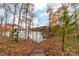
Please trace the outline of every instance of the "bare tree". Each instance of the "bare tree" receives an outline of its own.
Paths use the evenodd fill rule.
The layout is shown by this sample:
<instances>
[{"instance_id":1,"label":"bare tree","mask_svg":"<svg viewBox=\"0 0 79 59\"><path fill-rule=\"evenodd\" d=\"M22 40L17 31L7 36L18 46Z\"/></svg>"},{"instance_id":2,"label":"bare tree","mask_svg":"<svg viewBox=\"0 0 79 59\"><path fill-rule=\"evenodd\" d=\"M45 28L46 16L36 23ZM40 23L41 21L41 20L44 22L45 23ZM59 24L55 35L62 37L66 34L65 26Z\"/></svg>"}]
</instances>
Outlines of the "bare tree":
<instances>
[{"instance_id":1,"label":"bare tree","mask_svg":"<svg viewBox=\"0 0 79 59\"><path fill-rule=\"evenodd\" d=\"M71 3L71 5L74 9L74 13L75 15L74 16L76 28L76 32L78 32L79 28L78 30L78 21L77 17L78 13L77 6L79 6L79 3Z\"/></svg>"},{"instance_id":2,"label":"bare tree","mask_svg":"<svg viewBox=\"0 0 79 59\"><path fill-rule=\"evenodd\" d=\"M26 39L27 31L28 33L27 39L29 39L29 30L28 32L27 30L28 26L27 28L28 22L27 24L28 20L28 17L27 19L28 14L27 16L29 9L30 3L25 4L26 7L25 7L26 19L25 21L26 25L25 37Z\"/></svg>"},{"instance_id":3,"label":"bare tree","mask_svg":"<svg viewBox=\"0 0 79 59\"><path fill-rule=\"evenodd\" d=\"M13 16L14 14L13 21L13 27L12 27L14 31L15 20L16 18L16 11L17 3L16 3L12 5L14 5L14 11Z\"/></svg>"},{"instance_id":4,"label":"bare tree","mask_svg":"<svg viewBox=\"0 0 79 59\"><path fill-rule=\"evenodd\" d=\"M0 17L0 35L1 37L3 32L2 31L2 24L4 19L3 18L5 17Z\"/></svg>"},{"instance_id":5,"label":"bare tree","mask_svg":"<svg viewBox=\"0 0 79 59\"><path fill-rule=\"evenodd\" d=\"M7 22L7 18L8 14L7 16L8 9L8 5L4 3L3 6L4 4L5 16L5 27L4 36L6 36L6 32Z\"/></svg>"},{"instance_id":6,"label":"bare tree","mask_svg":"<svg viewBox=\"0 0 79 59\"><path fill-rule=\"evenodd\" d=\"M30 33L31 23L31 16L29 14L31 11L32 10L31 7L33 4L29 3L25 3L27 4L24 4L23 10L24 8L26 15L26 19L25 22L26 26L25 37L25 39L27 34L27 39L29 39ZM28 15L30 18L27 17Z\"/></svg>"},{"instance_id":7,"label":"bare tree","mask_svg":"<svg viewBox=\"0 0 79 59\"><path fill-rule=\"evenodd\" d=\"M18 34L19 36L20 26L21 18L21 14L23 6L23 4L22 2L19 12L18 24L18 29L17 27Z\"/></svg>"},{"instance_id":8,"label":"bare tree","mask_svg":"<svg viewBox=\"0 0 79 59\"><path fill-rule=\"evenodd\" d=\"M52 8L52 4L49 3L47 6L47 12L49 15L49 28L48 26L49 32L49 37L50 35L51 30L50 32L50 30L51 26L50 28L51 24L51 18L53 10Z\"/></svg>"}]
</instances>

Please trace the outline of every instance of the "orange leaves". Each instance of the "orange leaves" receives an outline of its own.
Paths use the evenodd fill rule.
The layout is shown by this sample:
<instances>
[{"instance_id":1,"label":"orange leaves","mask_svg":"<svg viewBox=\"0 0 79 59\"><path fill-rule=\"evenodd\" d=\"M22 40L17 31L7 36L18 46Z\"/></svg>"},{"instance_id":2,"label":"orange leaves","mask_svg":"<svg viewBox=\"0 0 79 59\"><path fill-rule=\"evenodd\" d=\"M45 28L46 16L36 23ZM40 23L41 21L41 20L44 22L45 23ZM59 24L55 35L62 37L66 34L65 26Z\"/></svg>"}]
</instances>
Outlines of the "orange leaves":
<instances>
[{"instance_id":1,"label":"orange leaves","mask_svg":"<svg viewBox=\"0 0 79 59\"><path fill-rule=\"evenodd\" d=\"M48 39L40 43L43 48L45 54L48 55L60 55L60 50L57 39L55 38L53 39Z\"/></svg>"},{"instance_id":2,"label":"orange leaves","mask_svg":"<svg viewBox=\"0 0 79 59\"><path fill-rule=\"evenodd\" d=\"M0 47L2 50L0 51L2 54L3 55L16 55L14 56L21 55L31 55L36 45L37 45L34 41L30 40L18 40L20 41L16 43L15 41L10 40L6 39L8 40L4 39L0 39L1 45L0 43ZM3 49L5 51L2 51ZM1 55L1 54L0 53L0 55Z\"/></svg>"}]
</instances>

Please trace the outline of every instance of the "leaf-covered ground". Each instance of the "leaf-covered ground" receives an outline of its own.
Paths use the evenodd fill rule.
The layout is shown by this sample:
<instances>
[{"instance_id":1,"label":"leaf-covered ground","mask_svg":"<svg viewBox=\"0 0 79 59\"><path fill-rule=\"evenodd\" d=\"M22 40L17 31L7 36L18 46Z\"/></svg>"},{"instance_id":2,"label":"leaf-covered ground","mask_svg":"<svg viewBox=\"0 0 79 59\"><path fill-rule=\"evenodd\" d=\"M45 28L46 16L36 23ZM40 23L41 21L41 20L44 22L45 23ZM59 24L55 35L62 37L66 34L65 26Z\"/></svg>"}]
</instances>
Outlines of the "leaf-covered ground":
<instances>
[{"instance_id":1,"label":"leaf-covered ground","mask_svg":"<svg viewBox=\"0 0 79 59\"><path fill-rule=\"evenodd\" d=\"M17 42L16 42L10 38L2 38L1 36L0 41L0 55L2 56L6 55L4 56L12 56L10 55L15 56L20 56L18 55L23 56L31 55L37 44L37 43L30 39L31 40L20 40Z\"/></svg>"},{"instance_id":2,"label":"leaf-covered ground","mask_svg":"<svg viewBox=\"0 0 79 59\"><path fill-rule=\"evenodd\" d=\"M65 42L64 46L64 51L61 50L61 42L60 38L56 37L58 38L53 37L55 38L48 39L41 42L40 43L40 44L42 47L44 51L44 52L47 56L51 55L52 56L67 56L71 55L72 56L79 55L78 51L79 51L78 47L79 47L78 41L74 40L74 42L72 39L68 40L66 39L65 41L67 42L67 45ZM69 42L69 45L68 43ZM76 48L75 49L75 47L76 47Z\"/></svg>"},{"instance_id":3,"label":"leaf-covered ground","mask_svg":"<svg viewBox=\"0 0 79 59\"><path fill-rule=\"evenodd\" d=\"M48 55L55 56L67 56L72 55L70 56L79 55L79 40L77 40L73 37L68 38L68 37L65 38L64 49L64 50L62 53L61 46L61 38L56 37L45 40L39 43L35 42L31 39L25 40L19 39L19 41L17 42L12 39L13 38L3 37L5 38L1 37L0 38L0 56L28 56L29 54L29 56L33 54L37 46L39 48L40 46L42 50L43 48L42 52L43 50L44 54L48 56ZM37 54L39 53L34 53Z\"/></svg>"}]
</instances>

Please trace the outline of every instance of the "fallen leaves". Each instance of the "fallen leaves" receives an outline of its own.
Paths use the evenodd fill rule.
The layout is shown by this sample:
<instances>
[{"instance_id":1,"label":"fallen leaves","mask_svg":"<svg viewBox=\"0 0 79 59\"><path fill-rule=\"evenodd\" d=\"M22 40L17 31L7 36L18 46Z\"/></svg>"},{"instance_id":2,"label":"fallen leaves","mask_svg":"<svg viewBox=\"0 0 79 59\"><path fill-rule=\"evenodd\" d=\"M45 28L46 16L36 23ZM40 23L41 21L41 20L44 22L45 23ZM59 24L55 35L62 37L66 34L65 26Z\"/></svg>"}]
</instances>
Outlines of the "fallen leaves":
<instances>
[{"instance_id":1,"label":"fallen leaves","mask_svg":"<svg viewBox=\"0 0 79 59\"><path fill-rule=\"evenodd\" d=\"M37 44L37 43L32 40L18 40L20 41L16 43L15 41L7 39L0 39L0 55L3 55L1 56L5 55L12 56L10 55L15 56L22 56L31 55Z\"/></svg>"},{"instance_id":2,"label":"fallen leaves","mask_svg":"<svg viewBox=\"0 0 79 59\"><path fill-rule=\"evenodd\" d=\"M43 49L45 54L48 55L60 55L60 50L59 45L57 39L53 38L55 39L49 39L45 40L39 44L41 45Z\"/></svg>"}]
</instances>

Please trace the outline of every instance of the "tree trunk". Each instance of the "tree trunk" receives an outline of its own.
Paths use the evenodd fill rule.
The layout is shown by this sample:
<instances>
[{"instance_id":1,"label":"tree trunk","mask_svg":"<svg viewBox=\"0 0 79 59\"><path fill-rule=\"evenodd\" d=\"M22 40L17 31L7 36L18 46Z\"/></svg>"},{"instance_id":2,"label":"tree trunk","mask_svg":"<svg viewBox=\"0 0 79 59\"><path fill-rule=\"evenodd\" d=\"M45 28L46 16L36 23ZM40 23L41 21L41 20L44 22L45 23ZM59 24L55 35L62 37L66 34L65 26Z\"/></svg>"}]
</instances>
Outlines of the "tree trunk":
<instances>
[{"instance_id":1,"label":"tree trunk","mask_svg":"<svg viewBox=\"0 0 79 59\"><path fill-rule=\"evenodd\" d=\"M28 35L27 39L30 39L29 35L30 37L30 19L27 21L29 21L28 26Z\"/></svg>"},{"instance_id":2,"label":"tree trunk","mask_svg":"<svg viewBox=\"0 0 79 59\"><path fill-rule=\"evenodd\" d=\"M29 21L27 17L29 15L27 15L29 8L29 3L27 3L26 8L27 6L26 11L26 22L25 20L26 24L26 25L25 37L26 39L26 33L27 35L27 39L29 39L29 26L26 26L30 24L27 22Z\"/></svg>"},{"instance_id":3,"label":"tree trunk","mask_svg":"<svg viewBox=\"0 0 79 59\"><path fill-rule=\"evenodd\" d=\"M32 23L32 29L31 27L32 31L32 39L34 39L34 35L33 26L33 20Z\"/></svg>"},{"instance_id":4,"label":"tree trunk","mask_svg":"<svg viewBox=\"0 0 79 59\"><path fill-rule=\"evenodd\" d=\"M27 9L26 11L26 17L25 24L26 22L25 26L26 24L25 29L25 39L27 39L26 34L27 36Z\"/></svg>"},{"instance_id":5,"label":"tree trunk","mask_svg":"<svg viewBox=\"0 0 79 59\"><path fill-rule=\"evenodd\" d=\"M62 51L64 51L64 43L65 33L63 33L62 38Z\"/></svg>"},{"instance_id":6,"label":"tree trunk","mask_svg":"<svg viewBox=\"0 0 79 59\"><path fill-rule=\"evenodd\" d=\"M3 18L1 18L1 25L0 30L1 28L0 35L1 37L3 33L2 30L2 26Z\"/></svg>"},{"instance_id":7,"label":"tree trunk","mask_svg":"<svg viewBox=\"0 0 79 59\"><path fill-rule=\"evenodd\" d=\"M19 37L20 26L21 18L20 20L22 8L23 7L23 3L22 3L19 13L18 24L17 32L18 30L18 35Z\"/></svg>"},{"instance_id":8,"label":"tree trunk","mask_svg":"<svg viewBox=\"0 0 79 59\"><path fill-rule=\"evenodd\" d=\"M5 25L5 29L4 38L6 35L6 27L8 26L7 23L7 8L6 10L6 16Z\"/></svg>"},{"instance_id":9,"label":"tree trunk","mask_svg":"<svg viewBox=\"0 0 79 59\"><path fill-rule=\"evenodd\" d=\"M31 34L31 19L29 19L29 23L28 30L28 35L29 39L31 36L30 32Z\"/></svg>"},{"instance_id":10,"label":"tree trunk","mask_svg":"<svg viewBox=\"0 0 79 59\"><path fill-rule=\"evenodd\" d=\"M15 23L15 19L16 11L16 4L14 7L14 12L13 24L13 31L14 29L15 24L14 23Z\"/></svg>"},{"instance_id":11,"label":"tree trunk","mask_svg":"<svg viewBox=\"0 0 79 59\"><path fill-rule=\"evenodd\" d=\"M4 30L5 28L4 33L4 38L6 34L6 28L7 24L6 26L7 22L7 7L5 3L2 5L4 5L5 15L5 26Z\"/></svg>"},{"instance_id":12,"label":"tree trunk","mask_svg":"<svg viewBox=\"0 0 79 59\"><path fill-rule=\"evenodd\" d=\"M77 13L76 8L76 6L74 6L75 10L75 18L76 29L76 33L78 33L78 23L76 22L78 22L77 18L77 14L76 13Z\"/></svg>"}]
</instances>

